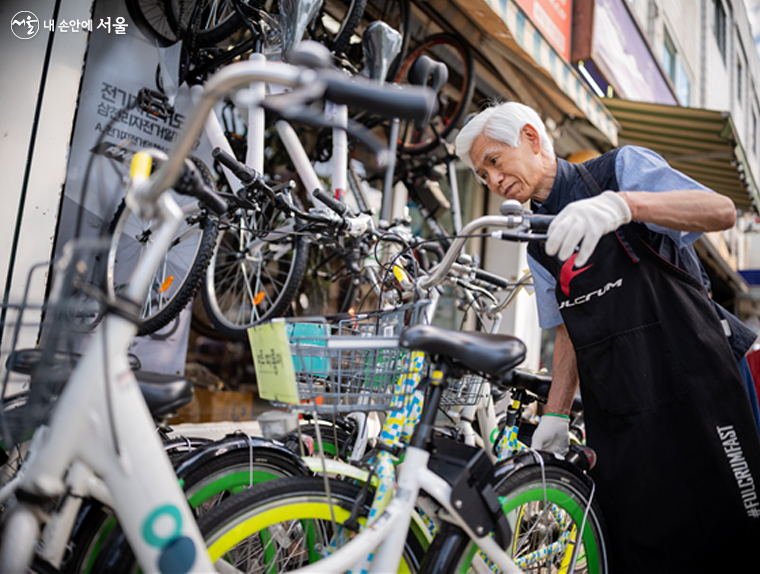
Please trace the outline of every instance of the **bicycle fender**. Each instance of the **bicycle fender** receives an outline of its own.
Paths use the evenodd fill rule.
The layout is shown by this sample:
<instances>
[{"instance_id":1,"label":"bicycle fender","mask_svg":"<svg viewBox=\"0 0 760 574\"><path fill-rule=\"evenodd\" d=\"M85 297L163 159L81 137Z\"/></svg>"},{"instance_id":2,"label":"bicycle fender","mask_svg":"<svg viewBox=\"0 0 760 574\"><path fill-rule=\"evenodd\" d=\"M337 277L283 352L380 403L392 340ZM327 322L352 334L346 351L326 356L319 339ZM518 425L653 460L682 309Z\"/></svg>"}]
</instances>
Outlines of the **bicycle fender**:
<instances>
[{"instance_id":1,"label":"bicycle fender","mask_svg":"<svg viewBox=\"0 0 760 574\"><path fill-rule=\"evenodd\" d=\"M181 460L175 469L177 478L181 480L200 466L217 457L234 450L252 450L254 458L257 451L266 450L273 451L287 459L306 476L310 476L312 472L299 456L288 449L265 439L232 434L199 449Z\"/></svg>"},{"instance_id":2,"label":"bicycle fender","mask_svg":"<svg viewBox=\"0 0 760 574\"><path fill-rule=\"evenodd\" d=\"M547 452L526 450L523 450L497 464L494 474L495 484L501 483L513 474L519 470L526 467L540 464L539 460L535 457L540 456L544 465L551 465L556 467L560 467L572 473L590 487L592 486L592 479L580 468L574 464Z\"/></svg>"}]
</instances>

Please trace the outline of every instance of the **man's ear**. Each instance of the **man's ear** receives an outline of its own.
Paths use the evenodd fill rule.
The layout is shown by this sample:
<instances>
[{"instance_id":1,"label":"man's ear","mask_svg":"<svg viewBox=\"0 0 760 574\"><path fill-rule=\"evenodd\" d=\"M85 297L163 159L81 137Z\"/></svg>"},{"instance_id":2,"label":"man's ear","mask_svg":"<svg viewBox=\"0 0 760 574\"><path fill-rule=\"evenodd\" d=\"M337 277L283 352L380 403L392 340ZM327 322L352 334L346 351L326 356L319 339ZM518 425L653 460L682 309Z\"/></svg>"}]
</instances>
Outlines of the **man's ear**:
<instances>
[{"instance_id":1,"label":"man's ear","mask_svg":"<svg viewBox=\"0 0 760 574\"><path fill-rule=\"evenodd\" d=\"M537 154L541 151L542 147L540 139L540 136L535 128L529 124L525 124L521 130L521 136L524 136L531 148L533 152Z\"/></svg>"}]
</instances>

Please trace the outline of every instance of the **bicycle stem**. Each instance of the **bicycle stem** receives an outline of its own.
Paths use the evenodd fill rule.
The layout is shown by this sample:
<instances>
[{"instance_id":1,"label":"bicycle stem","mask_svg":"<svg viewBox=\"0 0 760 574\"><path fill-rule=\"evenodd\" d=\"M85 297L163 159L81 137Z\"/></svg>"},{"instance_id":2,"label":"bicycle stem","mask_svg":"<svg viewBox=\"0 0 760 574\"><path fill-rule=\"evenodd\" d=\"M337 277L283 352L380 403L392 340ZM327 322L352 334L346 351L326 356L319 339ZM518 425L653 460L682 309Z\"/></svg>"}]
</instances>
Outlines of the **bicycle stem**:
<instances>
[{"instance_id":1,"label":"bicycle stem","mask_svg":"<svg viewBox=\"0 0 760 574\"><path fill-rule=\"evenodd\" d=\"M510 228L515 227L521 223L523 218L520 216L494 216L484 216L476 219L467 224L461 231L460 235L456 237L440 262L431 272L428 276L422 278L419 284L420 289L425 290L437 285L443 281L455 261L468 238L475 230L485 227L501 227Z\"/></svg>"}]
</instances>

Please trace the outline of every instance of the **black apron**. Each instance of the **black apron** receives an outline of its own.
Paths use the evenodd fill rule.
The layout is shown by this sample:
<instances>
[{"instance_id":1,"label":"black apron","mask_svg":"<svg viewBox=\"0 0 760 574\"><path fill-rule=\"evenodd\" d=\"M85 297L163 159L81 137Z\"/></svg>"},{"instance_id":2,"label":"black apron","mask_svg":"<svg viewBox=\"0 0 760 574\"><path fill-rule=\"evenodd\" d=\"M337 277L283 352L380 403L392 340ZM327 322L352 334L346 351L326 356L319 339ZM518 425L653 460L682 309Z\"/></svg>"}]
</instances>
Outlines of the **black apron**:
<instances>
[{"instance_id":1,"label":"black apron","mask_svg":"<svg viewBox=\"0 0 760 574\"><path fill-rule=\"evenodd\" d=\"M760 540L760 444L740 372L713 305L700 281L661 257L637 235L635 222L603 237L589 261L581 269L573 269L574 256L562 266L556 262L557 300L576 353L585 415L588 445L596 450L600 458L592 474L609 532L614 573L739 572L758 560L753 557ZM576 166L594 196L600 192L583 166Z\"/></svg>"}]
</instances>

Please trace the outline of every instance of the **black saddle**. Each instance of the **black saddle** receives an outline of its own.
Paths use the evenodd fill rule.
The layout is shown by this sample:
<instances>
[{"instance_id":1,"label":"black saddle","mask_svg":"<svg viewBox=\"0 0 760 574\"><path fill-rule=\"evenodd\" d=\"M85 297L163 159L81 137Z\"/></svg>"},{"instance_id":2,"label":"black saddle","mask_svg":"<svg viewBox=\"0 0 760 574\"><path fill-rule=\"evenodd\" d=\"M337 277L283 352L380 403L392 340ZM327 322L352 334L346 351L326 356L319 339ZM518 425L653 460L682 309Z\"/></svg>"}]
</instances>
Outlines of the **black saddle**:
<instances>
[{"instance_id":1,"label":"black saddle","mask_svg":"<svg viewBox=\"0 0 760 574\"><path fill-rule=\"evenodd\" d=\"M482 373L497 381L506 378L510 371L525 359L526 347L520 339L509 335L454 331L428 325L416 325L406 329L401 333L399 341L401 346L412 350L416 350L443 357L451 363L460 364L473 372Z\"/></svg>"},{"instance_id":2,"label":"black saddle","mask_svg":"<svg viewBox=\"0 0 760 574\"><path fill-rule=\"evenodd\" d=\"M187 404L192 400L194 390L192 381L183 377L139 370L141 366L138 358L130 354L130 364L142 393L151 413L155 417L163 416ZM51 357L45 359L45 374L47 383L55 385L62 385L68 379L81 355L75 353L57 352ZM7 361L7 367L10 371L33 376L40 366L43 358L43 351L39 349L23 349L12 352Z\"/></svg>"}]
</instances>

